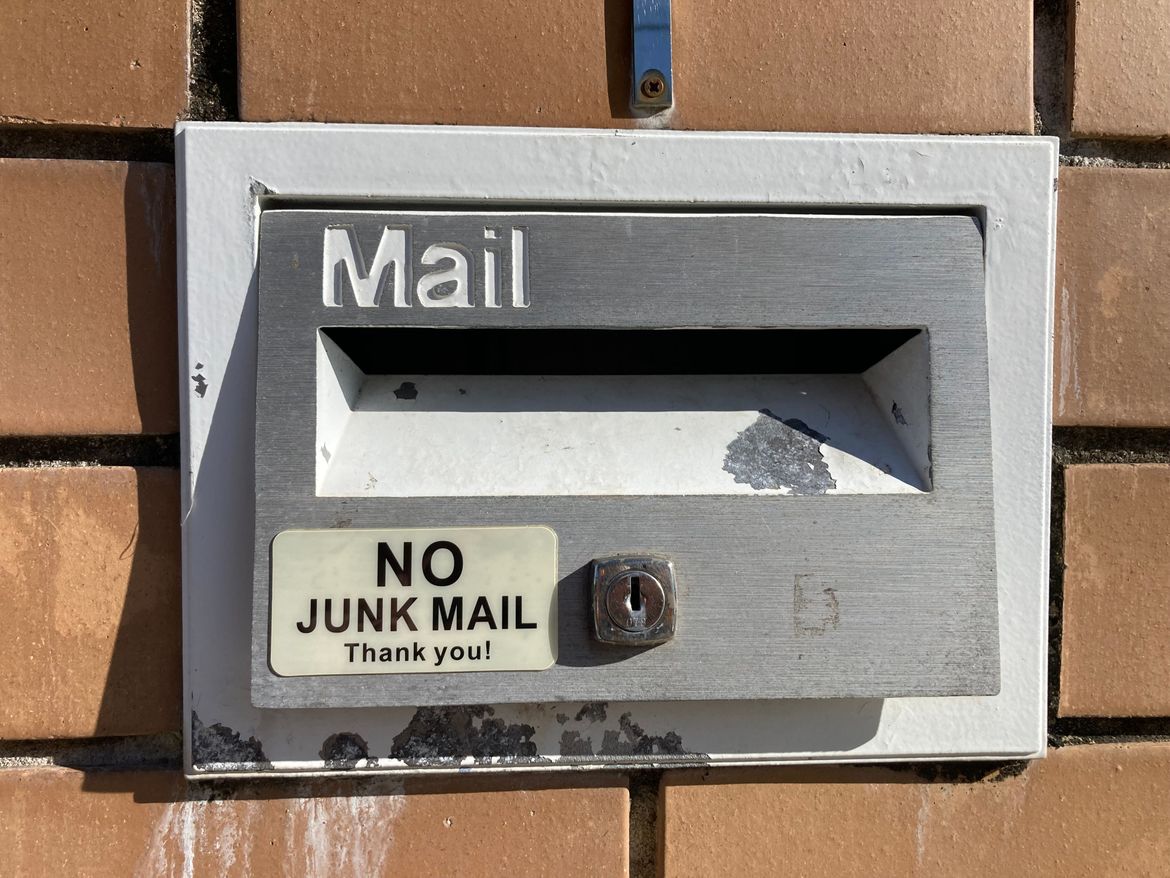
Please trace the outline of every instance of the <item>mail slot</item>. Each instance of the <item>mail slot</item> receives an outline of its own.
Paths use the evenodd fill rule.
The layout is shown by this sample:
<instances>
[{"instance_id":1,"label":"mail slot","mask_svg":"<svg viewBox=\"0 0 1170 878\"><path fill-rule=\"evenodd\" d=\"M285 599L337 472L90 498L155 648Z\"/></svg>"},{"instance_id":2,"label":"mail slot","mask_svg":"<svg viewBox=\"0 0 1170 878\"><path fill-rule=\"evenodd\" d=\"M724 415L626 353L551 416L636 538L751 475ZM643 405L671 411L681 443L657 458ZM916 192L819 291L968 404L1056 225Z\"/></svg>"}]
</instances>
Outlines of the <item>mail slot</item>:
<instances>
[{"instance_id":1,"label":"mail slot","mask_svg":"<svg viewBox=\"0 0 1170 878\"><path fill-rule=\"evenodd\" d=\"M260 216L257 390L253 701L261 707L446 705L519 702L896 697L995 694L1000 680L983 232L979 219L966 213L865 215L698 211L275 209ZM599 637L595 616L614 621L593 569L607 558L644 556L670 563L672 631L651 643ZM630 614L642 613L643 584L658 593L663 575L636 568L619 599Z\"/></svg>"}]
</instances>

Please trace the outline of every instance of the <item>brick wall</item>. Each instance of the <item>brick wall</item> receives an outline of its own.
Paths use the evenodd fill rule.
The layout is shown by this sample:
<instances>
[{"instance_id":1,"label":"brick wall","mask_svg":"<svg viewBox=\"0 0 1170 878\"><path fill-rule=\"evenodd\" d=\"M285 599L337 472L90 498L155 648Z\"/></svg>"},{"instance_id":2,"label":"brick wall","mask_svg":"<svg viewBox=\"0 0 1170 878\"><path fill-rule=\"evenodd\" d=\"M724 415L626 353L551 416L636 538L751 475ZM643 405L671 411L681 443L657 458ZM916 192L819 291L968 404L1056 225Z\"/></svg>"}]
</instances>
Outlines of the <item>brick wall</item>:
<instances>
[{"instance_id":1,"label":"brick wall","mask_svg":"<svg viewBox=\"0 0 1170 878\"><path fill-rule=\"evenodd\" d=\"M667 123L676 128L1050 134L1062 138L1054 387L1055 449L1048 759L1032 764L797 768L483 780L185 784L179 773L180 644L173 122L184 118L626 126L629 0L522 0L323 4L296 0L144 0L84 4L9 0L0 9L0 614L7 620L0 646L0 873L21 875L668 874L867 875L1170 875L1170 352L1170 11L1170 0L890 0L862 5L848 0L675 0L676 108Z\"/></svg>"}]
</instances>

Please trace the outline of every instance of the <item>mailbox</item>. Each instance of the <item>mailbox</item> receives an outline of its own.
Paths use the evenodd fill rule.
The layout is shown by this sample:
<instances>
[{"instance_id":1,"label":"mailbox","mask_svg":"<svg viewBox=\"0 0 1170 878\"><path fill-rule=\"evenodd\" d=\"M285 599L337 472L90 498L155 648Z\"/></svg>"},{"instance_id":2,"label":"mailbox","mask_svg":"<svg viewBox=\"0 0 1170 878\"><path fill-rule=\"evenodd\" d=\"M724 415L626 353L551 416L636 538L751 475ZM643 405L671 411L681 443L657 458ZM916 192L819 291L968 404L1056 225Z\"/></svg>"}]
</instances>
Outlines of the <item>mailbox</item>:
<instances>
[{"instance_id":1,"label":"mailbox","mask_svg":"<svg viewBox=\"0 0 1170 878\"><path fill-rule=\"evenodd\" d=\"M1054 150L1048 139L831 137L324 126L184 125L178 135L185 281L185 588L189 773L596 765L1034 755L1042 753Z\"/></svg>"}]
</instances>

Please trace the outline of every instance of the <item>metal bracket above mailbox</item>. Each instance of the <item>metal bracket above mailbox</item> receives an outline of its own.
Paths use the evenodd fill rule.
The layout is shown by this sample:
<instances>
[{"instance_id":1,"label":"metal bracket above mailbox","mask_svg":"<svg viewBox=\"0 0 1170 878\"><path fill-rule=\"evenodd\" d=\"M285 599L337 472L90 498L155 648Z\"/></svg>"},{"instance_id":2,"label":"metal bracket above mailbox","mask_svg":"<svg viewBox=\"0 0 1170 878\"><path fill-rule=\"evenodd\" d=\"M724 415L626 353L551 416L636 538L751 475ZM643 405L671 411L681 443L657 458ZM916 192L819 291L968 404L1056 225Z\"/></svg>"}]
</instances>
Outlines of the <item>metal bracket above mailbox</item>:
<instances>
[{"instance_id":1,"label":"metal bracket above mailbox","mask_svg":"<svg viewBox=\"0 0 1170 878\"><path fill-rule=\"evenodd\" d=\"M671 0L632 0L632 40L633 54L631 100L631 108L649 115L672 107L674 97L672 57Z\"/></svg>"},{"instance_id":2,"label":"metal bracket above mailbox","mask_svg":"<svg viewBox=\"0 0 1170 878\"><path fill-rule=\"evenodd\" d=\"M187 124L178 133L185 373L204 379L184 394L184 575L187 770L193 775L344 770L389 771L1029 756L1043 753L1054 145L1047 139L684 134L298 125ZM635 150L673 167L671 179L649 179L628 162Z\"/></svg>"}]
</instances>

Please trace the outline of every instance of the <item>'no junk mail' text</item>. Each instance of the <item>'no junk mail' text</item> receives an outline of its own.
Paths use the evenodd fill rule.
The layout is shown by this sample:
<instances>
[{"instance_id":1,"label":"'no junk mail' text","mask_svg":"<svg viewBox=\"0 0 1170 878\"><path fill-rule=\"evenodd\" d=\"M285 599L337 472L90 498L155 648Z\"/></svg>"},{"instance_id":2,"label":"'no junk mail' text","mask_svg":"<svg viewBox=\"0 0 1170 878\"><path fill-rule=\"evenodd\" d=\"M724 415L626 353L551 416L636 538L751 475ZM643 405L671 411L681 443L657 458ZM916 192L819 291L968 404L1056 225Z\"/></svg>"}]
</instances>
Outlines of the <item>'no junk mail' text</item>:
<instances>
[{"instance_id":1,"label":"'no junk mail' text","mask_svg":"<svg viewBox=\"0 0 1170 878\"><path fill-rule=\"evenodd\" d=\"M338 643L349 663L427 663L437 668L452 663L479 663L491 661L491 632L537 630L538 622L525 616L524 595L476 595L463 579L464 561L462 550L453 541L441 540L428 544L422 552L416 571L414 544L405 540L397 551L388 542L378 542L372 581L385 592L369 598L333 597L310 597L302 619L296 622L296 630L303 635L319 633L366 635L366 639L348 639ZM437 644L405 639L413 632L467 632L474 635L462 643ZM421 596L400 591L414 588L416 572L431 585L451 592ZM376 635L396 635L390 645ZM448 561L441 575L435 571L442 560Z\"/></svg>"}]
</instances>

